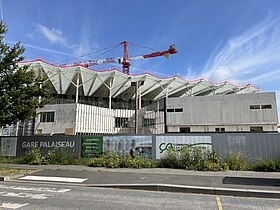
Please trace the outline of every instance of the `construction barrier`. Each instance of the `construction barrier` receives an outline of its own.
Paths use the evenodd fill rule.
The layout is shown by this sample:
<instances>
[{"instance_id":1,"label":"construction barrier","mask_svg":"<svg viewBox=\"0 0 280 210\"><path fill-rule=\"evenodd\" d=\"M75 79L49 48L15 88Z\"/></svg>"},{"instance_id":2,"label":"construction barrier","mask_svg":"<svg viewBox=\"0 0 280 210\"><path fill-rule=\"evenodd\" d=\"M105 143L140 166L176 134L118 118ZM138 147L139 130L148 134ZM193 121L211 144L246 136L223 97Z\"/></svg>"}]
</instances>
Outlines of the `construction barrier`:
<instances>
[{"instance_id":1,"label":"construction barrier","mask_svg":"<svg viewBox=\"0 0 280 210\"><path fill-rule=\"evenodd\" d=\"M164 156L164 155L168 149L178 150L186 146L191 148L198 147L207 150L214 150L223 156L225 156L230 153L240 153L253 160L258 159L275 159L280 158L280 133L193 133L189 134L173 134L151 135L132 135L124 134L120 135L94 136L70 136L65 135L43 136L20 136L16 137L4 136L0 137L1 141L0 151L2 156L14 156L21 157L32 148L37 147L44 153L56 149L67 149L71 154L82 157L95 157L107 152L115 153L122 155L128 155L132 152L137 155L148 157L155 159L159 159Z\"/></svg>"}]
</instances>

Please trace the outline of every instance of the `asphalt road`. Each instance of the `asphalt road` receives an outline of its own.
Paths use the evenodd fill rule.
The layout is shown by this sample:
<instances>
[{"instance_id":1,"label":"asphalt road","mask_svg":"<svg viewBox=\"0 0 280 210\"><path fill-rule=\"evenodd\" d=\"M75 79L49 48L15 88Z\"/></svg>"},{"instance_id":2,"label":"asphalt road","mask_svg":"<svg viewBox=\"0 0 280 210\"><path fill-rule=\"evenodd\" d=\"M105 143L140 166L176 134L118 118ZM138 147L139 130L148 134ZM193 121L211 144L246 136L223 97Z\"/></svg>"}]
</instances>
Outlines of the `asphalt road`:
<instances>
[{"instance_id":1,"label":"asphalt road","mask_svg":"<svg viewBox=\"0 0 280 210\"><path fill-rule=\"evenodd\" d=\"M33 173L32 175L39 176L44 176L73 177L84 178L88 179L82 183L87 185L104 184L149 184L154 183L168 184L179 185L192 186L211 187L234 188L247 189L270 190L278 191L280 184L280 179L260 177L256 178L248 177L222 176L217 176L213 175L209 176L193 175L168 174L148 173L134 172L111 172L106 170L94 171L79 171L79 172L72 170L44 170L37 172Z\"/></svg>"},{"instance_id":2,"label":"asphalt road","mask_svg":"<svg viewBox=\"0 0 280 210\"><path fill-rule=\"evenodd\" d=\"M226 210L246 209L263 210L276 210L280 209L280 199L246 198L225 196L207 195L196 194L176 193L158 192L131 190L109 189L75 186L65 184L61 185L57 184L46 184L10 182L0 182L0 209L19 209L23 210L42 209L47 209L51 210L58 209L93 209L97 210L102 209L126 210L131 210L135 209L139 210L143 209L164 210L168 210L172 209L177 210L183 209L185 210L189 209Z\"/></svg>"}]
</instances>

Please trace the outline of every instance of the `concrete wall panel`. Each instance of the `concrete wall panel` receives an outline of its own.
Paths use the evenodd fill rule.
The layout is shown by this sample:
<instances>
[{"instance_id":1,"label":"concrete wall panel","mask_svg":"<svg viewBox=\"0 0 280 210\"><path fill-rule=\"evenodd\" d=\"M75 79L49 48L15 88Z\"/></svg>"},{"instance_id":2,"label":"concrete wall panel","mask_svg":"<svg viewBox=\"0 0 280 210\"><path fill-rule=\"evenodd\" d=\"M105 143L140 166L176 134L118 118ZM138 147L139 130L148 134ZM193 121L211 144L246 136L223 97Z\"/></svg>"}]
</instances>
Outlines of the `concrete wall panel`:
<instances>
[{"instance_id":1,"label":"concrete wall panel","mask_svg":"<svg viewBox=\"0 0 280 210\"><path fill-rule=\"evenodd\" d=\"M68 128L72 128L74 132L75 128L76 116L76 108L77 104L56 104L52 105L47 105L42 108L38 109L37 108L37 113L48 112L50 112L55 111L54 122L40 122L40 116L39 114L36 118L35 125L35 134L37 134L40 130L40 134L53 134L51 133L57 134L61 134L65 133L65 129Z\"/></svg>"},{"instance_id":2,"label":"concrete wall panel","mask_svg":"<svg viewBox=\"0 0 280 210\"><path fill-rule=\"evenodd\" d=\"M190 126L192 131L201 132L213 131L213 128L208 126L226 126L226 131L250 131L250 126L262 126L264 131L277 131L277 126L278 120L275 93L256 93L252 94L234 94L226 95L204 96L191 97L171 98L167 98L167 109L183 108L183 112L179 113L175 112L167 112L167 127L178 126ZM250 105L259 105L261 109L250 109ZM260 105L271 105L271 109L262 109ZM197 126L206 126L206 128L199 130Z\"/></svg>"}]
</instances>

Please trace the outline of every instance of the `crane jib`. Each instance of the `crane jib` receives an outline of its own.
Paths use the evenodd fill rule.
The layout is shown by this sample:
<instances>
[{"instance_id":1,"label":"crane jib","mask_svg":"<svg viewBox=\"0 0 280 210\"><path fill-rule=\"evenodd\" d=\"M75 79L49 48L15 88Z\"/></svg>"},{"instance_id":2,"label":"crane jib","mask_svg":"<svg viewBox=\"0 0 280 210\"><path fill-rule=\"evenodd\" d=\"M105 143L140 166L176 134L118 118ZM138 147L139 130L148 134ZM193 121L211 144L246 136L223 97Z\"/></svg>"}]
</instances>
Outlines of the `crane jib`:
<instances>
[{"instance_id":1,"label":"crane jib","mask_svg":"<svg viewBox=\"0 0 280 210\"><path fill-rule=\"evenodd\" d=\"M163 56L166 58L170 58L170 54L176 54L177 52L175 46L176 45L170 45L168 50L164 51L155 52L148 54L138 56L134 57L128 57L127 42L123 41L125 42L120 43L124 45L124 53L123 57L117 57L101 59L99 60L93 59L81 62L76 62L76 63L60 65L60 67L61 67L82 66L87 67L93 66L101 64L105 64L116 63L122 64L123 70L123 72L129 74L129 68L130 64L129 62L133 60L137 60L146 58L150 58L154 57Z\"/></svg>"},{"instance_id":2,"label":"crane jib","mask_svg":"<svg viewBox=\"0 0 280 210\"><path fill-rule=\"evenodd\" d=\"M96 60L90 60L82 62L78 62L70 64L61 65L60 67L64 67L79 66L83 66L87 67L95 65L103 64L116 63L118 62L118 58L104 58L106 59Z\"/></svg>"},{"instance_id":3,"label":"crane jib","mask_svg":"<svg viewBox=\"0 0 280 210\"><path fill-rule=\"evenodd\" d=\"M157 52L146 55L143 55L144 58L148 58L162 56L168 54L174 54L178 52L174 49L172 49L165 51L161 52Z\"/></svg>"}]
</instances>

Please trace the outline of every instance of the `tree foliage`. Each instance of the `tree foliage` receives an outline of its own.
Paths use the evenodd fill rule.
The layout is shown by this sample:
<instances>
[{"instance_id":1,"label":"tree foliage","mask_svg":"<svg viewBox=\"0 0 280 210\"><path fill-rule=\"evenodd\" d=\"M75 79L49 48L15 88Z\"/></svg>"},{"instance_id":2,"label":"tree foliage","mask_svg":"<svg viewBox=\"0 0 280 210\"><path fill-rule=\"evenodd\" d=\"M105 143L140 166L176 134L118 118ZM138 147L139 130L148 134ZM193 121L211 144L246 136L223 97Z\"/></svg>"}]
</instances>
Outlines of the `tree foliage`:
<instances>
[{"instance_id":1,"label":"tree foliage","mask_svg":"<svg viewBox=\"0 0 280 210\"><path fill-rule=\"evenodd\" d=\"M2 22L0 22L0 126L10 125L18 121L30 119L34 117L36 112L36 108L41 107L46 103L46 97L48 94L48 89L44 87L43 82L43 78L30 69L28 65L19 66L19 62L23 61L24 58L22 54L23 54L25 49L19 42L13 45L14 46L9 46L5 43L4 39L7 32L7 26Z\"/></svg>"}]
</instances>

